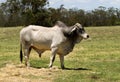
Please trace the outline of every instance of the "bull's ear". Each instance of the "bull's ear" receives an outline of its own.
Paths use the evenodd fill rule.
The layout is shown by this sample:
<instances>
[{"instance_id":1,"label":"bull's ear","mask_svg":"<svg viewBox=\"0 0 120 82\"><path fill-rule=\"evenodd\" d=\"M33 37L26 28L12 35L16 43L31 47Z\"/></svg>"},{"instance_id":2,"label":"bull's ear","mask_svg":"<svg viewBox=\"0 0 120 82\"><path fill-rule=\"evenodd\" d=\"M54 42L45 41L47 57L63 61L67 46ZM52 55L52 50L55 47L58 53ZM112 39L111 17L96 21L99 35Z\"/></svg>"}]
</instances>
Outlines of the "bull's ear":
<instances>
[{"instance_id":1,"label":"bull's ear","mask_svg":"<svg viewBox=\"0 0 120 82\"><path fill-rule=\"evenodd\" d=\"M71 31L71 33L75 31L76 29L77 31L77 27L75 26L74 25Z\"/></svg>"},{"instance_id":2,"label":"bull's ear","mask_svg":"<svg viewBox=\"0 0 120 82\"><path fill-rule=\"evenodd\" d=\"M73 34L77 29L76 26L72 26L74 27L70 27L72 28L69 33L69 34Z\"/></svg>"},{"instance_id":3,"label":"bull's ear","mask_svg":"<svg viewBox=\"0 0 120 82\"><path fill-rule=\"evenodd\" d=\"M75 31L76 29L77 31L77 27L78 29L80 25L81 24L77 23L72 27L71 33Z\"/></svg>"}]
</instances>

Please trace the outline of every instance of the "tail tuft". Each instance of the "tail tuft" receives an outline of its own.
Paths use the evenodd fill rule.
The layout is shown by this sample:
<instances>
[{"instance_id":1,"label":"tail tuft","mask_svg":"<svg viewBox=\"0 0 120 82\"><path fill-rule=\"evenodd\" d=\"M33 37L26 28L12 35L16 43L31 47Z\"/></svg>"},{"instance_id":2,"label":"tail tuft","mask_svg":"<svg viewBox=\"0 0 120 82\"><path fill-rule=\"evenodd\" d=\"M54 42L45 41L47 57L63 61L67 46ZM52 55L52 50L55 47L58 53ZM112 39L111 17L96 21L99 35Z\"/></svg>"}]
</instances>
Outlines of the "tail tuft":
<instances>
[{"instance_id":1,"label":"tail tuft","mask_svg":"<svg viewBox=\"0 0 120 82\"><path fill-rule=\"evenodd\" d=\"M21 49L20 47L20 60L22 64L23 58L22 47L22 45L20 45Z\"/></svg>"}]
</instances>

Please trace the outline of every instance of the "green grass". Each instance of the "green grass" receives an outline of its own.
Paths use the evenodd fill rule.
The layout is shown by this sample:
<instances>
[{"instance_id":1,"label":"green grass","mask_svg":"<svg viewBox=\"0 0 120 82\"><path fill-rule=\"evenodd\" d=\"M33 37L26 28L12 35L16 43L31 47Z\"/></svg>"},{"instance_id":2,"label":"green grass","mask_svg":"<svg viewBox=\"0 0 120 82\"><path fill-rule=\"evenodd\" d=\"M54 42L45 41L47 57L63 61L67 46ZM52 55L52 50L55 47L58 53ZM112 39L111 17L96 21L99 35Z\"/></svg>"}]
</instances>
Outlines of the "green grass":
<instances>
[{"instance_id":1,"label":"green grass","mask_svg":"<svg viewBox=\"0 0 120 82\"><path fill-rule=\"evenodd\" d=\"M65 57L65 66L70 69L66 70L58 70L60 71L56 72L55 71L56 75L54 78L54 82L120 82L120 26L113 26L111 27L92 27L86 28L87 34L88 32L92 40L84 40L79 44L76 45L72 53L71 53ZM0 67L2 67L7 63L11 62L17 64L19 63L19 31L23 28L21 27L14 27L12 28L0 28ZM42 55L42 58L39 58L37 54L34 52L31 53L30 60L31 66L35 68L39 68L43 67L47 68L49 63L49 52ZM60 69L60 65L58 55L55 61L54 66L58 66ZM38 78L37 76L36 80Z\"/></svg>"},{"instance_id":2,"label":"green grass","mask_svg":"<svg viewBox=\"0 0 120 82\"><path fill-rule=\"evenodd\" d=\"M18 63L18 62L19 56L18 58L19 54L18 56L19 52L19 29L20 31L21 27L18 28L17 26L16 28L14 27L10 28L0 28L0 67L5 65L6 63L13 62Z\"/></svg>"}]
</instances>

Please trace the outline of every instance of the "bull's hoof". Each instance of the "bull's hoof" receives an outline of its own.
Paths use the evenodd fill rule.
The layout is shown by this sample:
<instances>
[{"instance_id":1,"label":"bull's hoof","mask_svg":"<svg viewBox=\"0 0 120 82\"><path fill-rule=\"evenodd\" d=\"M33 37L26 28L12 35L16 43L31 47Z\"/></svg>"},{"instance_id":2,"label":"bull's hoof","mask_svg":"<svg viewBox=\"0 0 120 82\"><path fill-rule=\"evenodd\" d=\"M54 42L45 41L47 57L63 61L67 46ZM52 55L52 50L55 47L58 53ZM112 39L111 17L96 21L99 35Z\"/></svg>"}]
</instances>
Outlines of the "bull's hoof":
<instances>
[{"instance_id":1,"label":"bull's hoof","mask_svg":"<svg viewBox=\"0 0 120 82\"><path fill-rule=\"evenodd\" d=\"M52 65L47 66L50 68L52 68Z\"/></svg>"},{"instance_id":2,"label":"bull's hoof","mask_svg":"<svg viewBox=\"0 0 120 82\"><path fill-rule=\"evenodd\" d=\"M30 67L30 63L25 63L25 65L28 69Z\"/></svg>"},{"instance_id":3,"label":"bull's hoof","mask_svg":"<svg viewBox=\"0 0 120 82\"><path fill-rule=\"evenodd\" d=\"M41 54L39 54L40 59L41 58Z\"/></svg>"}]
</instances>

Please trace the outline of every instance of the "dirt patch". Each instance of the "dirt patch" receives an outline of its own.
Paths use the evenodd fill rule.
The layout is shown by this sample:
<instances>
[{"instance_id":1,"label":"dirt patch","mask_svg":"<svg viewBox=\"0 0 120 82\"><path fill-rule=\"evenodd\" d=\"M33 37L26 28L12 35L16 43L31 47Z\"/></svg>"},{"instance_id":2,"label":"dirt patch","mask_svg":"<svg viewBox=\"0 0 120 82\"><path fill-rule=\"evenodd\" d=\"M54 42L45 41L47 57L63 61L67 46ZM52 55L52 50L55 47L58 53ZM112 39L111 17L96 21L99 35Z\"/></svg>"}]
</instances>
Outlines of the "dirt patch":
<instances>
[{"instance_id":1,"label":"dirt patch","mask_svg":"<svg viewBox=\"0 0 120 82\"><path fill-rule=\"evenodd\" d=\"M25 68L27 67L22 64L18 65L10 64L6 64L6 66L2 68L0 68L0 82L52 82L54 78L56 71L57 73L60 69L57 68L59 67L54 67L50 69L48 68L40 68L40 69L29 67L31 68Z\"/></svg>"}]
</instances>

